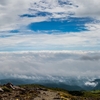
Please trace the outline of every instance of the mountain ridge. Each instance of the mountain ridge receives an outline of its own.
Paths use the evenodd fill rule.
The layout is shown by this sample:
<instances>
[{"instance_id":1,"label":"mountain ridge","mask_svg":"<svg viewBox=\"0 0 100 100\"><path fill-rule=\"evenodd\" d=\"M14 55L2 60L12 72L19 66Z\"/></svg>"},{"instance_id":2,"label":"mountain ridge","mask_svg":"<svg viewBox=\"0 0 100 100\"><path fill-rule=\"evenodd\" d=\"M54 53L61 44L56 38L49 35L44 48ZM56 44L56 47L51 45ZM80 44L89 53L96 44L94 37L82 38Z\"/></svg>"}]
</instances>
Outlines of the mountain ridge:
<instances>
[{"instance_id":1,"label":"mountain ridge","mask_svg":"<svg viewBox=\"0 0 100 100\"><path fill-rule=\"evenodd\" d=\"M85 85L85 84L80 86L79 84L74 84L74 81L73 84L69 84L70 82L67 84L67 82L59 82L55 81L57 82L49 80L48 82L48 80L46 81L47 80L37 81L29 79L1 79L0 82L1 86L3 84L9 83L8 82L12 83L16 85L29 84L38 84L53 88L60 88L73 91L74 90L79 90L77 91L82 90L99 90L100 88L100 79L96 79L91 82L97 83L98 84L94 87L89 85ZM76 81L78 81L77 79Z\"/></svg>"}]
</instances>

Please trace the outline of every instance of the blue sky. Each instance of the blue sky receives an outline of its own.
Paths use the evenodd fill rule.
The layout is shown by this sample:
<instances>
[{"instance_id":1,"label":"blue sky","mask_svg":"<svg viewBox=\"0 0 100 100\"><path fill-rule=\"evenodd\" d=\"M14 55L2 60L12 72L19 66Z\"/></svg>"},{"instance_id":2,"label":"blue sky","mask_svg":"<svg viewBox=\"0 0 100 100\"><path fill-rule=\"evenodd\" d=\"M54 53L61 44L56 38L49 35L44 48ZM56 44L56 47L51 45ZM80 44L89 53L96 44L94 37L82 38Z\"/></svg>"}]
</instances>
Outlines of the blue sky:
<instances>
[{"instance_id":1,"label":"blue sky","mask_svg":"<svg viewBox=\"0 0 100 100\"><path fill-rule=\"evenodd\" d=\"M5 1L7 0L2 0L4 1L0 1L0 43L1 41L0 47L0 51L23 51L46 50L87 50L98 51L100 48L100 37L99 33L100 29L100 13L99 8L100 1L98 0L94 1L94 0L91 3L91 0L87 1L77 0L46 0L48 1L42 0L21 0L23 1L15 0L16 1L11 0Z\"/></svg>"},{"instance_id":2,"label":"blue sky","mask_svg":"<svg viewBox=\"0 0 100 100\"><path fill-rule=\"evenodd\" d=\"M52 33L52 29L53 31L64 32L68 33L71 32L77 32L86 31L87 30L85 26L85 24L94 21L90 18L79 18L71 17L73 18L69 18L65 20L55 19L51 19L50 21L46 21L34 23L29 24L28 28L32 30L37 32L38 31L48 31L48 35L50 31L51 35Z\"/></svg>"}]
</instances>

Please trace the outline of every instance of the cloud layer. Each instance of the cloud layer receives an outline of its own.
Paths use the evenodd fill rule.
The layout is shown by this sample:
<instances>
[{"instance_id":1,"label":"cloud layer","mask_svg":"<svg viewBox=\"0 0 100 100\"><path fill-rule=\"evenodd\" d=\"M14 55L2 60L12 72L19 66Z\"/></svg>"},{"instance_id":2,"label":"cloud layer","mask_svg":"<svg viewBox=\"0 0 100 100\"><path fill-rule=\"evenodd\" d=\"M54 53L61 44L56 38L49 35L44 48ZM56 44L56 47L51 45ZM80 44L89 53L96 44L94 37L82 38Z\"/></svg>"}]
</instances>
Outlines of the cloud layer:
<instances>
[{"instance_id":1,"label":"cloud layer","mask_svg":"<svg viewBox=\"0 0 100 100\"><path fill-rule=\"evenodd\" d=\"M100 41L100 37L99 32L100 30L99 29L94 31L88 32L73 33L67 34L59 34L61 33L55 34L45 34L29 32L28 34L23 33L19 34L20 33L15 34L13 33L7 34L9 33L1 34L0 41L1 45L0 43L0 51L26 51L30 50L28 51L37 50L94 50L99 51L100 49L100 45L99 47ZM31 34L32 33L34 34Z\"/></svg>"},{"instance_id":2,"label":"cloud layer","mask_svg":"<svg viewBox=\"0 0 100 100\"><path fill-rule=\"evenodd\" d=\"M99 72L100 68L99 64L100 60L100 52L81 52L83 51L78 52L74 51L75 52L61 51L43 51L39 52L29 52L11 53L0 53L0 67L1 65L0 74L0 78L29 78L34 79L34 78L38 79L39 77L43 77L43 79L47 77L52 79L55 76L60 77L64 77L66 78L70 76L73 77L81 78L82 77L90 77L95 78L100 77L100 73ZM97 59L93 60L95 59L93 58L99 58Z\"/></svg>"}]
</instances>

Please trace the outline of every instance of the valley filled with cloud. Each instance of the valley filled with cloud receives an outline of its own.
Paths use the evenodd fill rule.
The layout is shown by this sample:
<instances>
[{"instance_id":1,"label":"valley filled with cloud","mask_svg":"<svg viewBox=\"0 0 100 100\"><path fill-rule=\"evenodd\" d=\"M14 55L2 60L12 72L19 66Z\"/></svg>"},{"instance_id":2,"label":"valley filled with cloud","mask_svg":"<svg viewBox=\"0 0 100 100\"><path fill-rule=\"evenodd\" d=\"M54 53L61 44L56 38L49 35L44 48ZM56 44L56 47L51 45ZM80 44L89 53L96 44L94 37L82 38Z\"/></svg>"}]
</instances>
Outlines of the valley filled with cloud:
<instances>
[{"instance_id":1,"label":"valley filled with cloud","mask_svg":"<svg viewBox=\"0 0 100 100\"><path fill-rule=\"evenodd\" d=\"M45 79L46 77L48 78L52 78L49 80L53 80L51 79L56 76L61 77L71 77L75 78L75 77L79 78L83 77L87 78L91 77L90 81L93 78L99 78L100 72L99 74L100 66L99 68L100 56L100 52L84 52L80 51L76 52L64 51L44 51L38 52L34 51L36 52L29 52L11 53L0 53L0 67L1 65L0 74L0 78L19 78L32 79L37 78L38 80L38 77Z\"/></svg>"}]
</instances>

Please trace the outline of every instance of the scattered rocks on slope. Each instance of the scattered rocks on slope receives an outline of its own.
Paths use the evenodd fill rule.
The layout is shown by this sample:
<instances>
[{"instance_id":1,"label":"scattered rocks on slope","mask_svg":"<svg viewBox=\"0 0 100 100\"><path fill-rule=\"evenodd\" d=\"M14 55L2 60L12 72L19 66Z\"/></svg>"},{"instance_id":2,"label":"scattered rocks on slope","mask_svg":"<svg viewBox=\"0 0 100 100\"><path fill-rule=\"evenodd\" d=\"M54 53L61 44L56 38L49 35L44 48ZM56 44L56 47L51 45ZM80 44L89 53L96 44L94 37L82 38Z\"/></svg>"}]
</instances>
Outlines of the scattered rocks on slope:
<instances>
[{"instance_id":1,"label":"scattered rocks on slope","mask_svg":"<svg viewBox=\"0 0 100 100\"><path fill-rule=\"evenodd\" d=\"M93 97L89 96L90 97L79 96L71 94L66 91L66 92L54 90L40 86L28 85L18 86L14 85L11 83L7 83L7 84L2 85L4 86L0 86L0 100L100 100L100 97L99 99L100 95L98 98L97 97ZM75 93L77 93L76 91Z\"/></svg>"}]
</instances>

